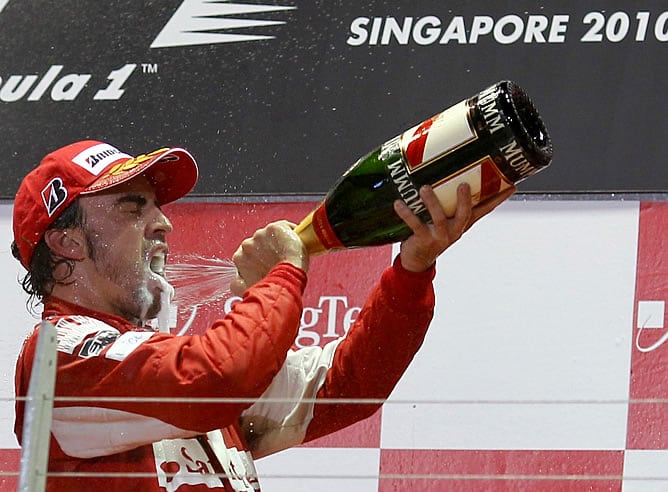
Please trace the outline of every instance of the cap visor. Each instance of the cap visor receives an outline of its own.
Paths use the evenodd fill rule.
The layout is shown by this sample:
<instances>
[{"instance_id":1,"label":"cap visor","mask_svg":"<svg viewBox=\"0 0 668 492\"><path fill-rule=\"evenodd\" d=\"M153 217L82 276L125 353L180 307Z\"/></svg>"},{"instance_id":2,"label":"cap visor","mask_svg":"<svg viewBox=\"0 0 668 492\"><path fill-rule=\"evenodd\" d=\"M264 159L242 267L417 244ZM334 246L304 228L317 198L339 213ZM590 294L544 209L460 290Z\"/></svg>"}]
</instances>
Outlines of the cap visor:
<instances>
[{"instance_id":1,"label":"cap visor","mask_svg":"<svg viewBox=\"0 0 668 492\"><path fill-rule=\"evenodd\" d=\"M111 164L102 172L100 177L83 191L82 194L90 194L111 188L128 181L139 175L145 175L154 187L157 199L161 205L177 200L191 191L197 182L198 176L198 167L192 155L183 148L163 148L148 154L142 155L129 159L122 159Z\"/></svg>"}]
</instances>

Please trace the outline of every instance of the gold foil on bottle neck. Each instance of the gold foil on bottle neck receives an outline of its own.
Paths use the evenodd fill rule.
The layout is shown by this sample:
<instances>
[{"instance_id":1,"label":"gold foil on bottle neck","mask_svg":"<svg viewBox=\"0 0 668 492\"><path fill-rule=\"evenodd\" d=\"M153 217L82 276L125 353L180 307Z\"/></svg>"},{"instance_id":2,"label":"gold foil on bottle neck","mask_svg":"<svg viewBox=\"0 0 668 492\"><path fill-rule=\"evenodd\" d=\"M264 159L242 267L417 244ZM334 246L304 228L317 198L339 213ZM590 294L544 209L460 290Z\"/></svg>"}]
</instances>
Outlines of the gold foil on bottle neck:
<instances>
[{"instance_id":1,"label":"gold foil on bottle neck","mask_svg":"<svg viewBox=\"0 0 668 492\"><path fill-rule=\"evenodd\" d=\"M311 212L296 226L295 231L302 241L306 249L310 256L314 256L319 254L323 254L328 251L318 237L313 226L313 212Z\"/></svg>"}]
</instances>

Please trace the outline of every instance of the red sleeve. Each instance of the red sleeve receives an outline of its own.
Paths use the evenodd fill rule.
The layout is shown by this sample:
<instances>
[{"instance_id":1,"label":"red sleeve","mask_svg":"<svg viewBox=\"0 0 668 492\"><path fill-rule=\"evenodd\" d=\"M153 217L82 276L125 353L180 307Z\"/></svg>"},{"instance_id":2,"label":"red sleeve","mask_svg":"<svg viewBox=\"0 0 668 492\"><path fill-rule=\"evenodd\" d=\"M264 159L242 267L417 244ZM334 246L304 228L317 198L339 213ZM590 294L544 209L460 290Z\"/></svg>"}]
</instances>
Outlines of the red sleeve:
<instances>
[{"instance_id":1,"label":"red sleeve","mask_svg":"<svg viewBox=\"0 0 668 492\"><path fill-rule=\"evenodd\" d=\"M121 410L155 418L179 428L202 432L229 425L238 418L242 410L263 393L281 367L297 333L302 307L302 295L306 282L306 273L290 264L284 263L278 265L262 280L247 291L243 298L225 318L217 321L202 335L176 337L168 334L156 333L143 341L120 361L105 357L113 343L95 357L83 358L74 354L59 352L56 388L56 396L93 398L89 400L64 401L56 406L92 406ZM179 402L138 401L133 398L179 398ZM197 402L201 399L234 398L228 405L210 401Z\"/></svg>"},{"instance_id":2,"label":"red sleeve","mask_svg":"<svg viewBox=\"0 0 668 492\"><path fill-rule=\"evenodd\" d=\"M387 399L420 347L432 318L435 300L432 282L435 275L435 268L420 273L406 272L397 256L392 267L387 269L381 277L379 284L374 287L357 319L335 353L333 364L328 372L325 383L318 393L318 398L337 399ZM372 415L382 404L340 404L324 403L316 405L313 419L308 428L305 442L336 431Z\"/></svg>"}]
</instances>

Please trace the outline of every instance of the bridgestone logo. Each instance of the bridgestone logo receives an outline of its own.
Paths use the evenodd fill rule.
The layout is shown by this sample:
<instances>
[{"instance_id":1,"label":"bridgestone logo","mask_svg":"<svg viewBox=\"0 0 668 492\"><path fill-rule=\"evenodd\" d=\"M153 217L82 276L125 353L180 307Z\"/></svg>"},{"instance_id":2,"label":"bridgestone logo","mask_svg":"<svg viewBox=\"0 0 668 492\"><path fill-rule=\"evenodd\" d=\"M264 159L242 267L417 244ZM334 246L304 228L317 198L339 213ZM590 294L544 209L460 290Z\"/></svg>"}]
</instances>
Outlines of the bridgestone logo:
<instances>
[{"instance_id":1,"label":"bridgestone logo","mask_svg":"<svg viewBox=\"0 0 668 492\"><path fill-rule=\"evenodd\" d=\"M57 177L52 179L42 191L41 193L44 204L47 210L48 216L51 217L60 206L66 201L68 194L67 190L64 186L62 179Z\"/></svg>"},{"instance_id":2,"label":"bridgestone logo","mask_svg":"<svg viewBox=\"0 0 668 492\"><path fill-rule=\"evenodd\" d=\"M124 158L131 159L131 156L121 152L116 148L108 144L97 144L85 150L73 158L72 162L78 165L94 175L98 175L110 164Z\"/></svg>"},{"instance_id":3,"label":"bridgestone logo","mask_svg":"<svg viewBox=\"0 0 668 492\"><path fill-rule=\"evenodd\" d=\"M112 156L119 154L119 151L116 149L111 149L88 157L88 165L93 167L103 160L104 158Z\"/></svg>"},{"instance_id":4,"label":"bridgestone logo","mask_svg":"<svg viewBox=\"0 0 668 492\"><path fill-rule=\"evenodd\" d=\"M203 0L185 0L176 11L149 47L155 48L252 41L274 39L275 36L264 34L221 33L222 29L228 31L262 27L284 25L285 21L248 19L248 16L263 13L293 10L297 8L293 6L283 6L214 2ZM235 19L231 16L242 16Z\"/></svg>"}]
</instances>

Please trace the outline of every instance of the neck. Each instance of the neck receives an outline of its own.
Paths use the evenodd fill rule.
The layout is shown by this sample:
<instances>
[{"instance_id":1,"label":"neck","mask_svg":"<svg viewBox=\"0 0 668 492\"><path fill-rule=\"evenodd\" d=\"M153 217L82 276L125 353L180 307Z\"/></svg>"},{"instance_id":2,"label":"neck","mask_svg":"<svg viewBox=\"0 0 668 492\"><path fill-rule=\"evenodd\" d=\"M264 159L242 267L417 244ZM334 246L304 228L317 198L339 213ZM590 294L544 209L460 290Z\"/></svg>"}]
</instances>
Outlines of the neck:
<instances>
[{"instance_id":1,"label":"neck","mask_svg":"<svg viewBox=\"0 0 668 492\"><path fill-rule=\"evenodd\" d=\"M115 306L107 299L99 295L99 291L93 287L88 285L80 280L70 280L65 284L59 283L54 286L51 295L69 303L79 306L88 310L95 311L120 317L137 326L142 326L145 324L139 318L130 315L126 312L123 312Z\"/></svg>"}]
</instances>

